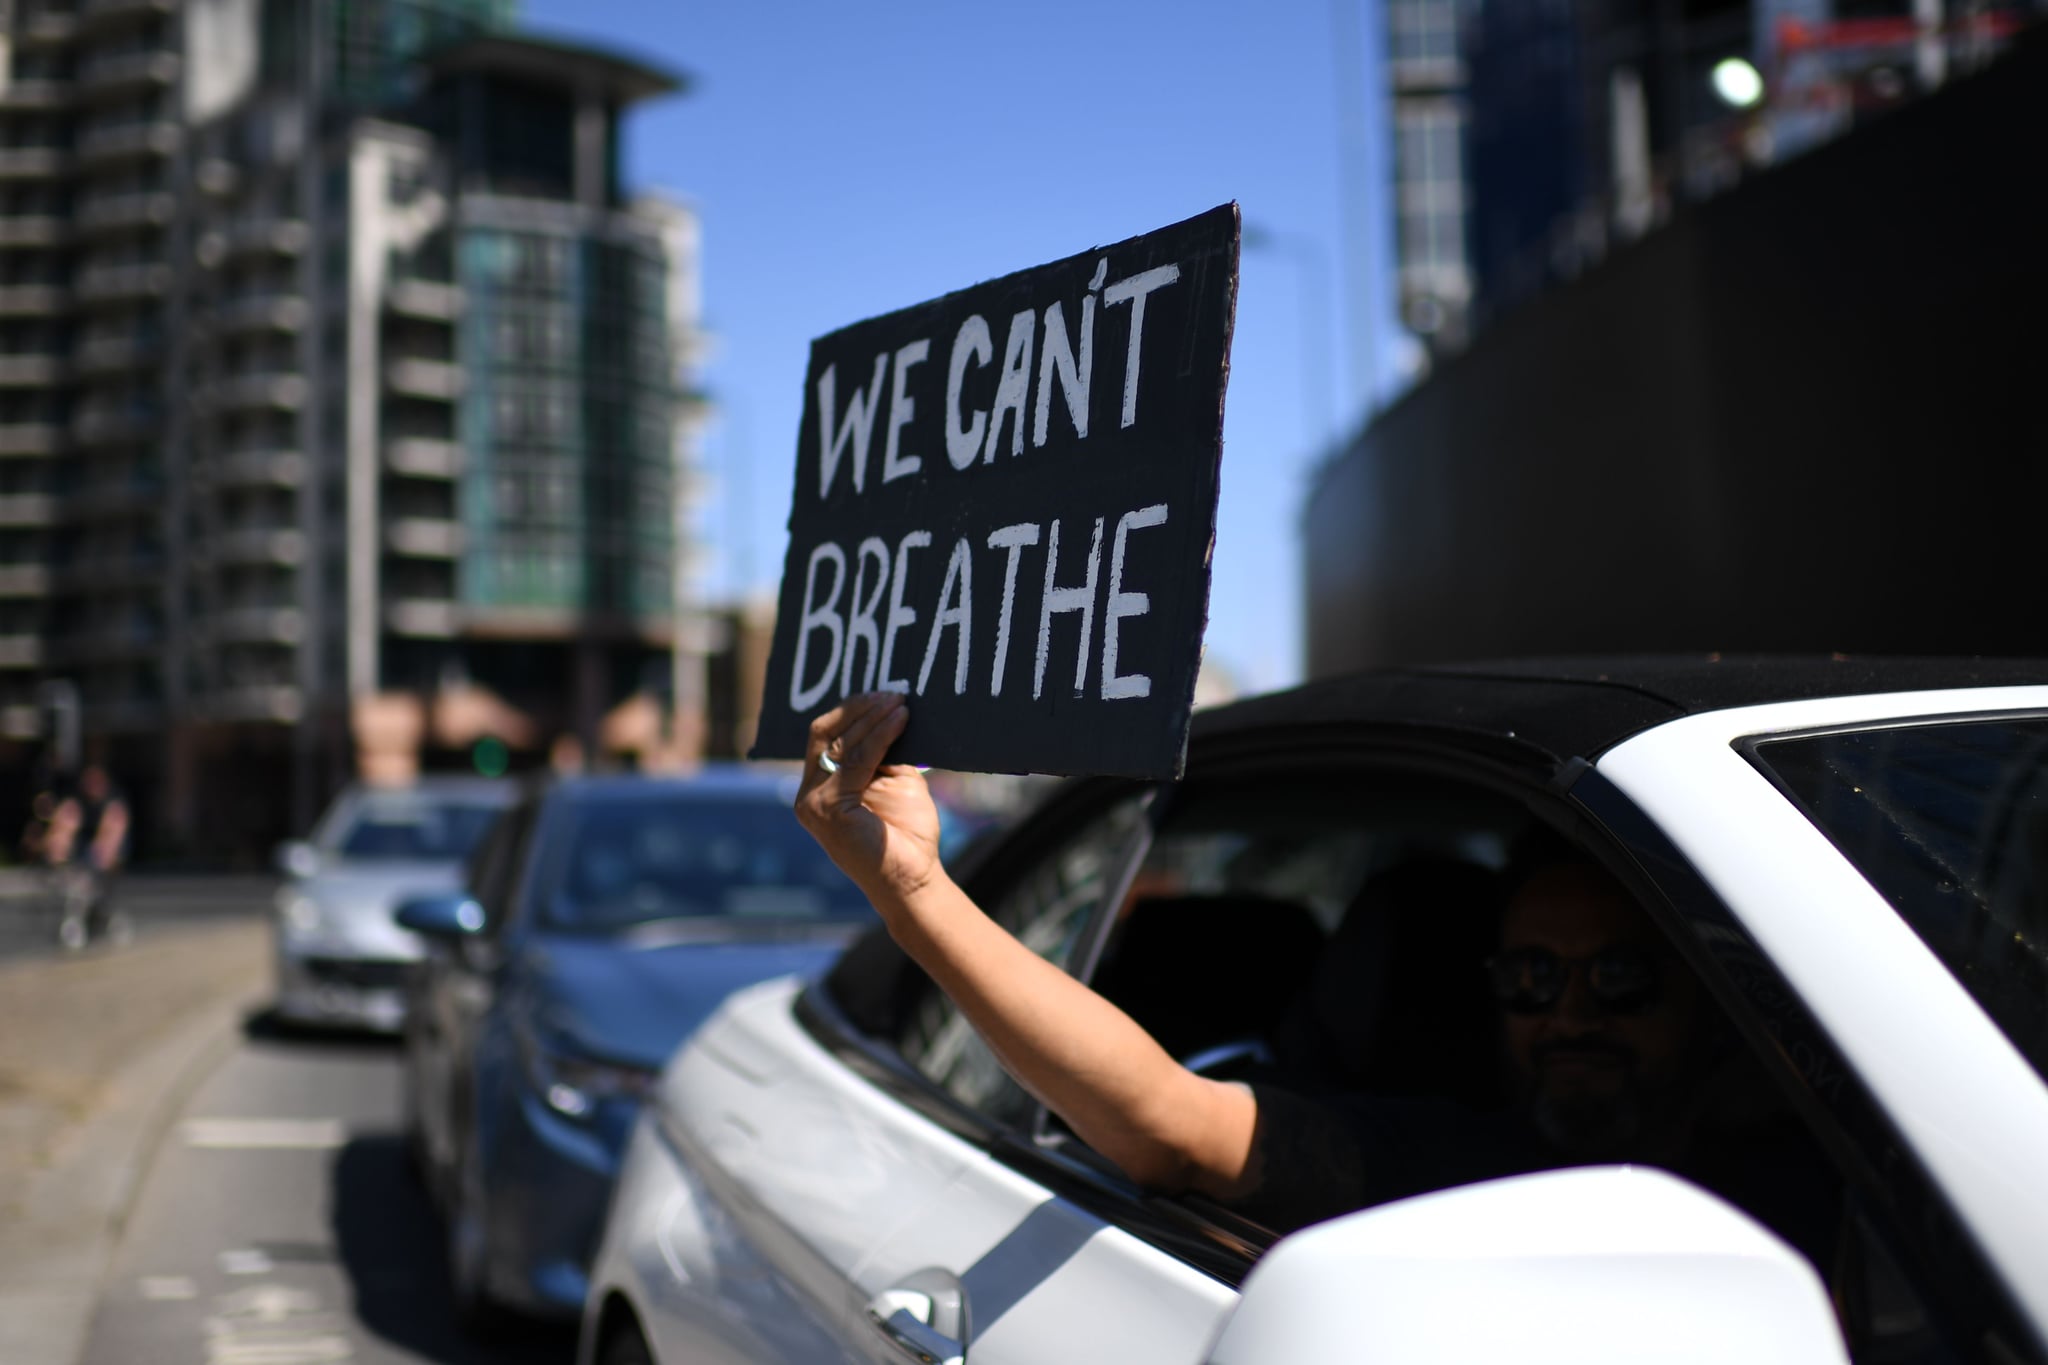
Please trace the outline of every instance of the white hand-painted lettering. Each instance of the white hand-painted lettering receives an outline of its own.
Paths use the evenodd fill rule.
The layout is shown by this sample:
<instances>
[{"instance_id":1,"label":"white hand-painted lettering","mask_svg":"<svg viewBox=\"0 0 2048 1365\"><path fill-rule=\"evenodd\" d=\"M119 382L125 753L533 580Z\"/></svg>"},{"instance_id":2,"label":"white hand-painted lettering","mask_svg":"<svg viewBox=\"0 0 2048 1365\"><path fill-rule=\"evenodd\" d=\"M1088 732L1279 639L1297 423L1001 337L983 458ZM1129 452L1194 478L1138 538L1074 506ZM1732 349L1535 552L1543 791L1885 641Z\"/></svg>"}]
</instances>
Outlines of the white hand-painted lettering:
<instances>
[{"instance_id":1,"label":"white hand-painted lettering","mask_svg":"<svg viewBox=\"0 0 2048 1365\"><path fill-rule=\"evenodd\" d=\"M1103 526L1103 518L1094 518L1092 542L1088 557L1085 581L1079 586L1059 588L1055 585L1060 539L1060 520L1053 520L1049 532L1032 695L1035 700L1041 696L1049 652L1051 622L1054 615L1077 611L1081 613L1080 638L1077 651L1074 692L1077 697L1083 693L1091 643Z\"/></svg>"},{"instance_id":2,"label":"white hand-painted lettering","mask_svg":"<svg viewBox=\"0 0 2048 1365\"><path fill-rule=\"evenodd\" d=\"M983 457L984 462L991 463L995 460L1007 417L1014 416L1010 453L1014 456L1023 454L1026 422L1026 410L1037 319L1035 311L1023 310L1013 316L1005 342L1002 368Z\"/></svg>"},{"instance_id":3,"label":"white hand-painted lettering","mask_svg":"<svg viewBox=\"0 0 2048 1365\"><path fill-rule=\"evenodd\" d=\"M988 548L1007 550L990 689L991 698L1001 694L1011 633L1014 600L1021 552L1024 547L1038 545L1040 538L1039 524L1026 522L1009 525L992 532L987 539Z\"/></svg>"},{"instance_id":4,"label":"white hand-painted lettering","mask_svg":"<svg viewBox=\"0 0 2048 1365\"><path fill-rule=\"evenodd\" d=\"M836 543L824 542L813 548L807 565L803 609L799 622L791 680L790 704L793 711L806 711L824 696L837 676L844 631L836 610L840 594L845 585L846 562L844 553ZM809 687L804 684L810 638L814 630L827 630L831 639L831 652L817 682ZM817 597L817 583L821 563L830 563L834 569L831 592L821 603Z\"/></svg>"},{"instance_id":5,"label":"white hand-painted lettering","mask_svg":"<svg viewBox=\"0 0 2048 1365\"><path fill-rule=\"evenodd\" d=\"M928 358L930 342L921 338L897 350L894 358L892 395L886 432L882 476L883 484L918 473L921 468L921 456L899 453L899 443L902 430L915 417L915 401L906 391L908 370Z\"/></svg>"},{"instance_id":6,"label":"white hand-painted lettering","mask_svg":"<svg viewBox=\"0 0 2048 1365\"><path fill-rule=\"evenodd\" d=\"M1033 435L1033 446L1044 446L1048 433L1053 383L1056 376L1078 440L1088 437L1090 392L1092 385L1096 296L1091 291L1083 301L1078 361L1070 349L1062 304L1056 300L1045 312L1045 337L1041 351Z\"/></svg>"},{"instance_id":7,"label":"white hand-painted lettering","mask_svg":"<svg viewBox=\"0 0 2048 1365\"><path fill-rule=\"evenodd\" d=\"M987 322L978 315L971 315L960 325L951 350L948 367L947 414L947 453L949 463L957 470L964 470L976 462L981 454L988 414L979 410L973 411L971 423L960 425L962 388L967 365L984 366L993 358L993 344Z\"/></svg>"},{"instance_id":8,"label":"white hand-painted lettering","mask_svg":"<svg viewBox=\"0 0 2048 1365\"><path fill-rule=\"evenodd\" d=\"M1119 675L1118 670L1120 621L1125 618L1147 614L1150 608L1148 593L1124 591L1122 586L1128 534L1133 530L1163 525L1167 521L1168 511L1166 504L1156 504L1124 514L1119 520L1114 533L1109 590L1105 612L1100 696L1105 700L1149 697L1151 688L1149 675L1136 673Z\"/></svg>"},{"instance_id":9,"label":"white hand-painted lettering","mask_svg":"<svg viewBox=\"0 0 2048 1365\"><path fill-rule=\"evenodd\" d=\"M914 549L928 547L932 541L931 533L920 530L911 532L902 537L897 547L894 573L889 595L890 606L883 638L880 668L881 675L876 685L881 689L907 693L911 690L908 680L895 678L892 672L893 649L898 632L915 623L918 618L917 612L907 607L903 599L909 576L909 556Z\"/></svg>"},{"instance_id":10,"label":"white hand-painted lettering","mask_svg":"<svg viewBox=\"0 0 2048 1365\"><path fill-rule=\"evenodd\" d=\"M880 642L876 616L888 584L890 552L886 542L872 535L861 541L857 549L841 667L840 696L847 696L873 689L880 655ZM858 688L854 685L856 652L862 643L867 645L866 666ZM876 566L871 590L867 587L869 564Z\"/></svg>"},{"instance_id":11,"label":"white hand-painted lettering","mask_svg":"<svg viewBox=\"0 0 2048 1365\"><path fill-rule=\"evenodd\" d=\"M1132 305L1130 338L1127 354L1121 418L1121 426L1128 429L1136 422L1142 336L1147 298L1151 292L1177 282L1181 274L1177 264L1167 264L1132 276L1108 286L1102 294L1105 307L1129 301Z\"/></svg>"},{"instance_id":12,"label":"white hand-painted lettering","mask_svg":"<svg viewBox=\"0 0 2048 1365\"><path fill-rule=\"evenodd\" d=\"M871 384L865 391L858 387L853 390L842 420L836 406L836 364L828 365L816 384L819 426L820 464L819 499L827 497L838 467L850 442L853 456L852 479L856 493L864 490L865 469L888 367L887 353L876 356Z\"/></svg>"},{"instance_id":13,"label":"white hand-painted lettering","mask_svg":"<svg viewBox=\"0 0 2048 1365\"><path fill-rule=\"evenodd\" d=\"M957 540L949 560L916 685L916 695L924 695L944 632L950 627L958 627L958 636L952 693L957 696L964 693L967 682L971 644L972 605L972 567L969 541L962 538Z\"/></svg>"}]
</instances>

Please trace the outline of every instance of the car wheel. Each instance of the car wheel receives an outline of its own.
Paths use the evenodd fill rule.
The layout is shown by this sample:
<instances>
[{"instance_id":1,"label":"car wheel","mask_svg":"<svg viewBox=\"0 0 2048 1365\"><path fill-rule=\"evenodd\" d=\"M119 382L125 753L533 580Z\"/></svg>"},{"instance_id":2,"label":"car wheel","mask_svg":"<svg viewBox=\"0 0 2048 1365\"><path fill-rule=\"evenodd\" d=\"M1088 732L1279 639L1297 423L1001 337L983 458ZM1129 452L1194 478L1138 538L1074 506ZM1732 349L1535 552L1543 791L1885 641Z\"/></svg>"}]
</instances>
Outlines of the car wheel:
<instances>
[{"instance_id":1,"label":"car wheel","mask_svg":"<svg viewBox=\"0 0 2048 1365\"><path fill-rule=\"evenodd\" d=\"M654 1365L652 1354L640 1330L628 1319L611 1331L602 1345L597 1365Z\"/></svg>"}]
</instances>

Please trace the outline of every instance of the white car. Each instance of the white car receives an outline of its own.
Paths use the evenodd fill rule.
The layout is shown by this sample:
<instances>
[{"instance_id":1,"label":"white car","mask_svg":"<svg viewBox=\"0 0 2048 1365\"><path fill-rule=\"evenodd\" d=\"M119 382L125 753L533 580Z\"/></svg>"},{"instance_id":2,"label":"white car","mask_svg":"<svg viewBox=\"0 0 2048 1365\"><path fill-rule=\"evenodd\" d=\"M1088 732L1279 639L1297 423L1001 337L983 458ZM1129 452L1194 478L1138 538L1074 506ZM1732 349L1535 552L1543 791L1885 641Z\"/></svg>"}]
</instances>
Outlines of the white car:
<instances>
[{"instance_id":1,"label":"white car","mask_svg":"<svg viewBox=\"0 0 2048 1365\"><path fill-rule=\"evenodd\" d=\"M1196 1197L1140 1191L1012 1082L956 1011L884 936L861 941L815 986L773 981L735 996L672 1059L632 1138L584 1310L584 1365L862 1362L1255 1365L1316 1361L2017 1361L2043 1358L2048 1306L2048 682L2022 663L1618 660L1383 673L1321 683L1199 715L1182 783L1077 780L958 873L972 896L1037 951L1097 986L1196 1070L1318 1094L1353 1092L1420 1105L1480 1105L1501 1079L1501 1009L1515 1009L1495 967L1499 876L1531 838L1563 839L1606 866L1644 906L1712 1041L1685 1163L1541 1170L1385 1203L1292 1233ZM1640 980L1607 990L1569 958L1558 981L1619 1012Z\"/></svg>"},{"instance_id":2,"label":"white car","mask_svg":"<svg viewBox=\"0 0 2048 1365\"><path fill-rule=\"evenodd\" d=\"M404 1025L404 977L424 953L419 937L395 923L394 908L407 897L460 887L464 860L517 792L513 783L496 779L430 776L402 787L349 784L334 799L307 841L288 842L278 850L277 862L286 879L277 890L273 923L278 1017L292 1024L396 1031Z\"/></svg>"}]
</instances>

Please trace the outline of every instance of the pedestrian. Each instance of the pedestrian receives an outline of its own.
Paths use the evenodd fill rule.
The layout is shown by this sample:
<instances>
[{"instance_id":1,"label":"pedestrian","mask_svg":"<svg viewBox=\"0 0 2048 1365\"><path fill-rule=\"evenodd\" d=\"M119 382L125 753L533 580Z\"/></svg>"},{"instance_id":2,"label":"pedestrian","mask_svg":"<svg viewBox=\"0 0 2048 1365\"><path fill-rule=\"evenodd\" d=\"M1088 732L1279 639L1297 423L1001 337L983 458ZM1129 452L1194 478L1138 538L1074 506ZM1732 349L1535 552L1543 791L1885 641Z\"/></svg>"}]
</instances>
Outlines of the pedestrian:
<instances>
[{"instance_id":1,"label":"pedestrian","mask_svg":"<svg viewBox=\"0 0 2048 1365\"><path fill-rule=\"evenodd\" d=\"M51 874L52 890L59 907L58 940L69 950L80 950L97 937L119 941L128 937L127 921L112 909L112 881L125 860L130 823L127 802L105 767L95 761L82 769L71 791L58 799L43 840L43 858Z\"/></svg>"}]
</instances>

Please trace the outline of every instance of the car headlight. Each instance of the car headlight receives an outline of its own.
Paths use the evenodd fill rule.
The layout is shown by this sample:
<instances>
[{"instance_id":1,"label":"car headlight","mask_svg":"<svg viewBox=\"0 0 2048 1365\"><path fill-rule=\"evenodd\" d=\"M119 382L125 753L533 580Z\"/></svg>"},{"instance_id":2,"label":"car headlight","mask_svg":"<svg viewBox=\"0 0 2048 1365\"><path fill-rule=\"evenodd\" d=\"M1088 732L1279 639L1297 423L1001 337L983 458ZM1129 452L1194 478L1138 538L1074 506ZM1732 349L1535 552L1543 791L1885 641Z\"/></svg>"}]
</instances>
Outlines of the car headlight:
<instances>
[{"instance_id":1,"label":"car headlight","mask_svg":"<svg viewBox=\"0 0 2048 1365\"><path fill-rule=\"evenodd\" d=\"M298 933L312 933L320 927L322 915L318 903L308 896L289 890L278 894L277 905L281 921L288 930Z\"/></svg>"},{"instance_id":2,"label":"car headlight","mask_svg":"<svg viewBox=\"0 0 2048 1365\"><path fill-rule=\"evenodd\" d=\"M563 1048L559 1043L541 1038L532 1024L522 1018L514 1028L520 1054L530 1085L552 1110L571 1119L587 1119L603 1100L621 1098L640 1101L652 1091L659 1073L644 1068L593 1059Z\"/></svg>"}]
</instances>

